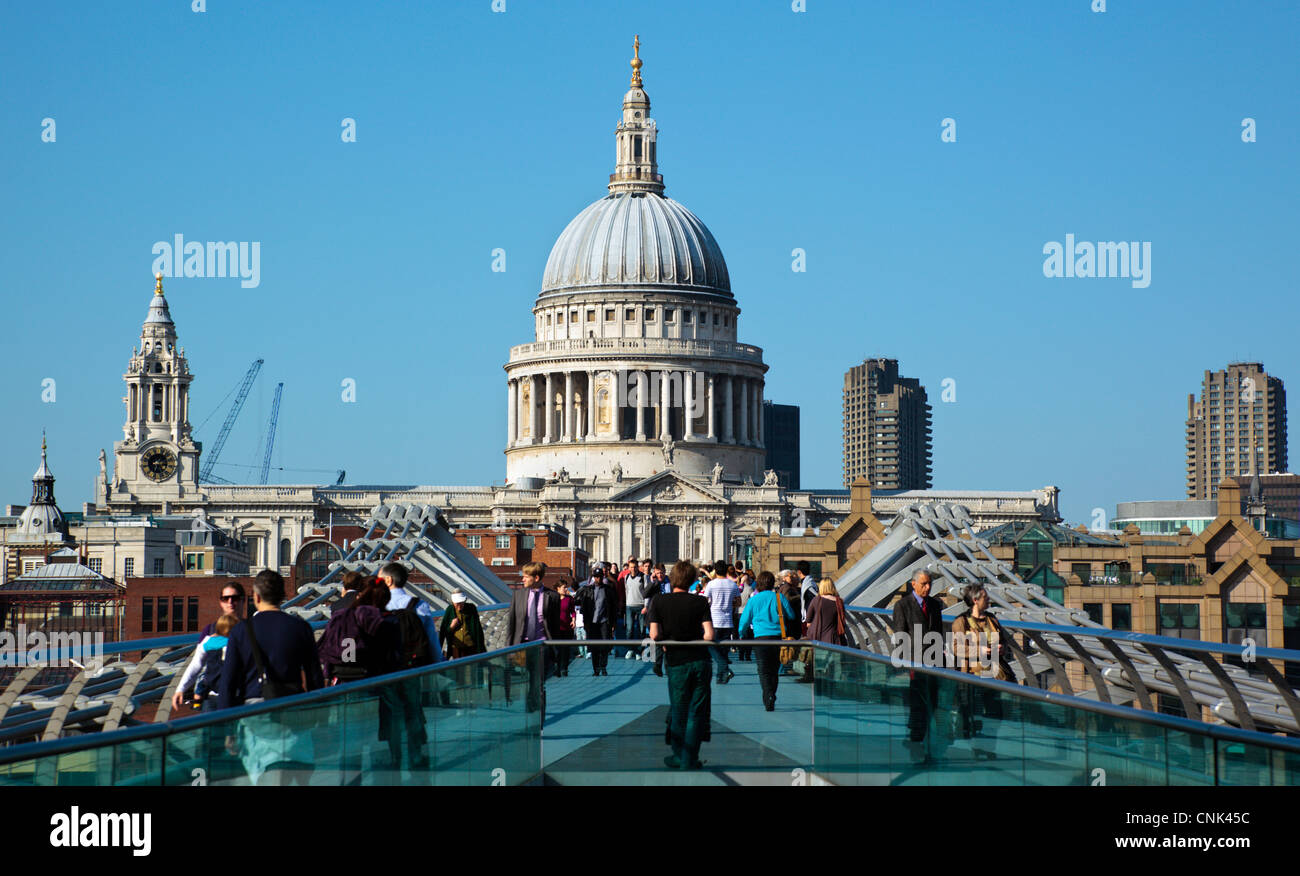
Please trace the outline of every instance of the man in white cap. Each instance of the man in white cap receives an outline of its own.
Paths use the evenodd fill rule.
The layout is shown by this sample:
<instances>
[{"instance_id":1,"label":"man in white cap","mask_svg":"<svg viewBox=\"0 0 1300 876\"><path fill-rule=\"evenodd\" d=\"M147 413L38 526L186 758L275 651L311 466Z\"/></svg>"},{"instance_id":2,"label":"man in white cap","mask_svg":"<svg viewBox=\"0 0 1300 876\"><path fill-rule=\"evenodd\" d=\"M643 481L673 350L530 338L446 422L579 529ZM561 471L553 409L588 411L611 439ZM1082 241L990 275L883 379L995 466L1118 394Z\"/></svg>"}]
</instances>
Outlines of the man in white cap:
<instances>
[{"instance_id":1,"label":"man in white cap","mask_svg":"<svg viewBox=\"0 0 1300 876\"><path fill-rule=\"evenodd\" d=\"M451 592L450 603L443 615L440 631L440 637L446 648L449 660L486 652L485 638L476 607L473 603L469 602L463 592L457 589Z\"/></svg>"}]
</instances>

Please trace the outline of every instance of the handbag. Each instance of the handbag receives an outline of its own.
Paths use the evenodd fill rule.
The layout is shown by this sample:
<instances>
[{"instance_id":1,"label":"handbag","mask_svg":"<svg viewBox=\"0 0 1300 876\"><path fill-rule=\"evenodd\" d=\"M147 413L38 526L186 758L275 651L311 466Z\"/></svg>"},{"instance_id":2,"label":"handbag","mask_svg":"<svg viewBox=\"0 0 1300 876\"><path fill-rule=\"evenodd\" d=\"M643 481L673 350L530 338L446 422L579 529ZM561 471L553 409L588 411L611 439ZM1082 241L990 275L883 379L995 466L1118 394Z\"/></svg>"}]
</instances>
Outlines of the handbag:
<instances>
[{"instance_id":1,"label":"handbag","mask_svg":"<svg viewBox=\"0 0 1300 876\"><path fill-rule=\"evenodd\" d=\"M783 646L779 648L778 656L780 664L787 665L795 660L796 650L793 646ZM787 636L783 609L782 611L780 601L781 597L778 591L775 598L776 605L780 626L782 641L794 641L791 637Z\"/></svg>"}]
</instances>

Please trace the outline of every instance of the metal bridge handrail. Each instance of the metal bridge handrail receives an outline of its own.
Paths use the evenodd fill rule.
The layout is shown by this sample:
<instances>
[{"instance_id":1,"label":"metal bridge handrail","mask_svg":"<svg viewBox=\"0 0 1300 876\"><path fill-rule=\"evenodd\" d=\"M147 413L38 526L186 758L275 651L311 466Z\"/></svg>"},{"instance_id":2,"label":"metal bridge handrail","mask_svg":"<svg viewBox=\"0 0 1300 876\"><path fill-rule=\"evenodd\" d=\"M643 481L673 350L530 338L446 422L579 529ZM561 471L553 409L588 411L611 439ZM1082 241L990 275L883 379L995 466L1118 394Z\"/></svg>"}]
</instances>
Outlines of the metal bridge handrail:
<instances>
[{"instance_id":1,"label":"metal bridge handrail","mask_svg":"<svg viewBox=\"0 0 1300 876\"><path fill-rule=\"evenodd\" d=\"M147 651L159 648L173 649L189 645L197 645L203 637L200 633L186 633L176 635L154 638L104 643L100 653L106 656L139 651ZM27 665L38 659L41 663L48 663L52 659L61 661L69 657L80 658L87 649L85 645L76 647L60 649L53 653L53 658L42 656L35 658L31 654L44 655L49 649L37 649L25 655ZM508 608L509 603L496 603L477 607L480 613ZM308 622L314 630L323 628L328 623L327 619Z\"/></svg>"},{"instance_id":2,"label":"metal bridge handrail","mask_svg":"<svg viewBox=\"0 0 1300 876\"><path fill-rule=\"evenodd\" d=\"M1024 698L1064 705L1086 711L1225 740L1300 753L1300 740L1256 731L1249 731L1227 725L1216 725L1180 717L1107 704L1075 696L1053 692L943 667L933 667L902 660L895 662L893 658L873 652L813 641L812 647L835 652L949 679L957 682L973 684Z\"/></svg>"},{"instance_id":3,"label":"metal bridge handrail","mask_svg":"<svg viewBox=\"0 0 1300 876\"><path fill-rule=\"evenodd\" d=\"M308 706L346 694L352 694L406 679L445 672L448 667L462 667L530 648L540 648L543 642L534 641L466 657L361 679L344 684L324 687L285 697L213 711L157 723L12 746L0 749L0 764L75 751L86 751L125 742L172 735L215 724L220 724L293 706Z\"/></svg>"},{"instance_id":4,"label":"metal bridge handrail","mask_svg":"<svg viewBox=\"0 0 1300 876\"><path fill-rule=\"evenodd\" d=\"M1237 645L1140 633L1128 631L1117 631L1101 627L1055 625L1003 619L997 612L992 612L1002 626L1012 629L1130 642L1136 644L1149 644L1177 650L1206 653L1240 655L1242 648ZM1276 659L1291 662L1300 662L1300 650L1260 647L1255 647L1254 652L1256 658ZM892 609L854 606L845 606L848 611L892 618Z\"/></svg>"}]
</instances>

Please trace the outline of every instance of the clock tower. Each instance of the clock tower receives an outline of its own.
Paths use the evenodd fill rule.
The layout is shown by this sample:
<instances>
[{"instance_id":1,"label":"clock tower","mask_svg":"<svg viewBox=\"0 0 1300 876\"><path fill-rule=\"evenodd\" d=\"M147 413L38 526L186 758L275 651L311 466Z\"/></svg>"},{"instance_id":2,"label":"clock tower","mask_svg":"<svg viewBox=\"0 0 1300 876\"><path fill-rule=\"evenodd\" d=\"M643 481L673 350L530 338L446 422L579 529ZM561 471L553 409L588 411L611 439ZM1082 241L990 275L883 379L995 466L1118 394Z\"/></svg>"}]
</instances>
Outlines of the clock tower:
<instances>
[{"instance_id":1,"label":"clock tower","mask_svg":"<svg viewBox=\"0 0 1300 876\"><path fill-rule=\"evenodd\" d=\"M142 330L140 348L133 350L124 379L127 386L124 439L114 443L114 467L112 481L102 474L97 496L101 505L143 504L149 505L200 500L198 485L200 445L192 440L189 418L189 386L193 378L183 351L176 343L176 332L163 291L162 276L157 274L154 292Z\"/></svg>"}]
</instances>

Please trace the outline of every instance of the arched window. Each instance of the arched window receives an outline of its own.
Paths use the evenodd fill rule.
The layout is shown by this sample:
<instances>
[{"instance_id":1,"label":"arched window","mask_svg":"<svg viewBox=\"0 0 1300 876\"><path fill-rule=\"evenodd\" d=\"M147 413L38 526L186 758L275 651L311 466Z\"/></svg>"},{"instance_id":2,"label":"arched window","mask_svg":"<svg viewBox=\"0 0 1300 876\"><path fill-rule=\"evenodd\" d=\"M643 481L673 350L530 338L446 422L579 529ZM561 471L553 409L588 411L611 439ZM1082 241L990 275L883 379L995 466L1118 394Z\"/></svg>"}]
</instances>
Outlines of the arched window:
<instances>
[{"instance_id":1,"label":"arched window","mask_svg":"<svg viewBox=\"0 0 1300 876\"><path fill-rule=\"evenodd\" d=\"M319 541L306 544L298 553L295 572L299 582L318 582L329 572L329 563L342 560L342 554L338 547L328 542Z\"/></svg>"},{"instance_id":2,"label":"arched window","mask_svg":"<svg viewBox=\"0 0 1300 876\"><path fill-rule=\"evenodd\" d=\"M292 552L291 543L289 539L283 539L280 541L279 560L279 566L287 566L291 564Z\"/></svg>"}]
</instances>

